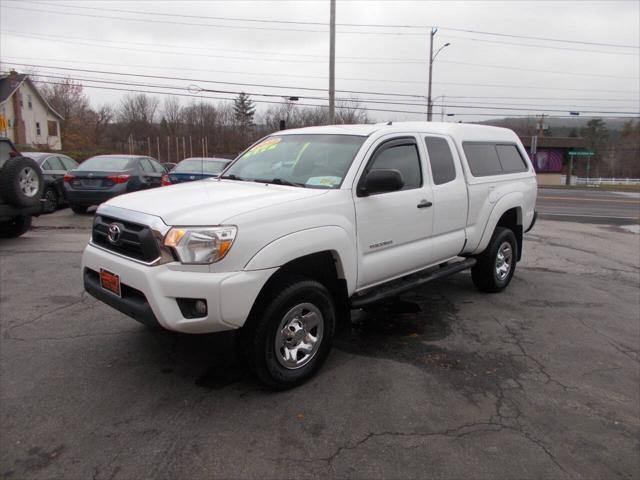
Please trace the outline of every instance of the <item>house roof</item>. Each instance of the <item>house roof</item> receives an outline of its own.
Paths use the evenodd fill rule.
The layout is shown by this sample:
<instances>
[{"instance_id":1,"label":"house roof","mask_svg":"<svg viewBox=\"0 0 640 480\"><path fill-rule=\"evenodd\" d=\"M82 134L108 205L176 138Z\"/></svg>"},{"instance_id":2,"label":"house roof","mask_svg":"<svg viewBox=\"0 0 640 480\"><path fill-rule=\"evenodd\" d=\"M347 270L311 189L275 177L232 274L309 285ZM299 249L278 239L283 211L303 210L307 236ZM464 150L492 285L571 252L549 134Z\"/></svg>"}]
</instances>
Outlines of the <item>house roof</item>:
<instances>
[{"instance_id":1,"label":"house roof","mask_svg":"<svg viewBox=\"0 0 640 480\"><path fill-rule=\"evenodd\" d=\"M550 137L538 136L537 141L537 148L563 148L567 149L572 148L586 148L587 144L586 139L582 137ZM524 146L531 147L532 137L528 136L521 136L520 138Z\"/></svg>"},{"instance_id":2,"label":"house roof","mask_svg":"<svg viewBox=\"0 0 640 480\"><path fill-rule=\"evenodd\" d=\"M60 119L64 117L54 110L45 99L31 80L28 75L14 72L7 75L0 77L0 104L5 102L12 96L22 83L26 81L39 98L52 113Z\"/></svg>"}]
</instances>

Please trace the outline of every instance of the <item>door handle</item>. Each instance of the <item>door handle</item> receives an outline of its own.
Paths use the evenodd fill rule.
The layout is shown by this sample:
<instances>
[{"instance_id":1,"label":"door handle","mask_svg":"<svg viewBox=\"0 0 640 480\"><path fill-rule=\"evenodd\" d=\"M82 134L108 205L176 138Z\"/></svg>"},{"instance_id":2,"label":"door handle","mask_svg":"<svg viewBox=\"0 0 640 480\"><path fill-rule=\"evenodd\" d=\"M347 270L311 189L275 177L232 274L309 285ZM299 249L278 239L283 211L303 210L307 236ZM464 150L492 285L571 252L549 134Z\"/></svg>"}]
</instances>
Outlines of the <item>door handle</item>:
<instances>
[{"instance_id":1,"label":"door handle","mask_svg":"<svg viewBox=\"0 0 640 480\"><path fill-rule=\"evenodd\" d=\"M420 201L420 202L417 206L417 208L427 208L432 206L433 204L433 203L425 199L424 199Z\"/></svg>"}]
</instances>

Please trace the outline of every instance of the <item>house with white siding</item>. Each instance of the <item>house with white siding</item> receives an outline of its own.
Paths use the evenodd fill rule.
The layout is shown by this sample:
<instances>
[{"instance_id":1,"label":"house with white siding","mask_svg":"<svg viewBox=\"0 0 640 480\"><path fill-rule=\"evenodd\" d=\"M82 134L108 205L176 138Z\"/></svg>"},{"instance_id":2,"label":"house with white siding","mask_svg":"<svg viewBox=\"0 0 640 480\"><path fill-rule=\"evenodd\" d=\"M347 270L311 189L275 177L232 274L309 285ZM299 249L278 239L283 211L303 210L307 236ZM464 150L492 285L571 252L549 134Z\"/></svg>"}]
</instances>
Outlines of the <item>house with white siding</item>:
<instances>
[{"instance_id":1,"label":"house with white siding","mask_svg":"<svg viewBox=\"0 0 640 480\"><path fill-rule=\"evenodd\" d=\"M0 136L5 136L12 140L16 145L20 145L51 150L61 150L62 146L60 132L60 121L64 118L50 106L27 75L12 71L7 75L0 77Z\"/></svg>"}]
</instances>

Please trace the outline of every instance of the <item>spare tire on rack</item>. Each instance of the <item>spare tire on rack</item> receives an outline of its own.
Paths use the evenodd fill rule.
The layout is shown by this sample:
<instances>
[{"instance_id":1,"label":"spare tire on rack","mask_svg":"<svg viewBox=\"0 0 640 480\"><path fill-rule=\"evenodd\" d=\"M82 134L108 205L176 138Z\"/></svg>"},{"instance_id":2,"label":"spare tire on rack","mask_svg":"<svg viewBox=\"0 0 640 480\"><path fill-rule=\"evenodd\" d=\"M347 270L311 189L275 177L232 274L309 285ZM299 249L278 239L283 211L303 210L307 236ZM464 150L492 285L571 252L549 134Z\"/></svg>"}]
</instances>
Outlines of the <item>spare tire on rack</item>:
<instances>
[{"instance_id":1,"label":"spare tire on rack","mask_svg":"<svg viewBox=\"0 0 640 480\"><path fill-rule=\"evenodd\" d=\"M20 207L31 207L39 205L44 187L44 181L42 172L38 164L33 159L22 156L8 159L0 171L0 195L5 203L11 204Z\"/></svg>"}]
</instances>

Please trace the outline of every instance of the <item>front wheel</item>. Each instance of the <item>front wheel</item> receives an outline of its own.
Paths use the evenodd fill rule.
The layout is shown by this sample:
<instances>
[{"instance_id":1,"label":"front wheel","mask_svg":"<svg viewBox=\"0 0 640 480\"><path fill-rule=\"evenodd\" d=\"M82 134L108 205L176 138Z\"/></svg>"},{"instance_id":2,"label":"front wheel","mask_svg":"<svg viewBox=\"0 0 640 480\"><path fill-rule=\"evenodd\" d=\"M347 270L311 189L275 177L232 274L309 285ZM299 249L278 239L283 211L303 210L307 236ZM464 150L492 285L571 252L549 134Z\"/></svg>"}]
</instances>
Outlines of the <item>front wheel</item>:
<instances>
[{"instance_id":1,"label":"front wheel","mask_svg":"<svg viewBox=\"0 0 640 480\"><path fill-rule=\"evenodd\" d=\"M511 280L515 271L517 255L517 243L515 235L512 230L504 227L496 227L489 244L484 252L477 257L477 262L471 270L472 278L474 284L479 290L490 293L496 293L502 291L507 287Z\"/></svg>"},{"instance_id":2,"label":"front wheel","mask_svg":"<svg viewBox=\"0 0 640 480\"><path fill-rule=\"evenodd\" d=\"M320 283L316 281L298 277L289 279L274 286L270 291L274 296L259 304L240 333L241 351L253 371L262 382L272 388L282 390L291 388L302 383L314 375L326 359L330 350L335 328L335 310L333 298L327 289Z\"/></svg>"}]
</instances>

